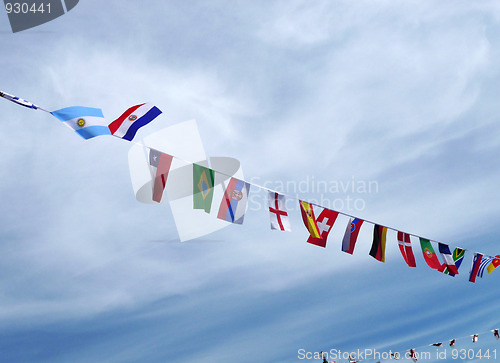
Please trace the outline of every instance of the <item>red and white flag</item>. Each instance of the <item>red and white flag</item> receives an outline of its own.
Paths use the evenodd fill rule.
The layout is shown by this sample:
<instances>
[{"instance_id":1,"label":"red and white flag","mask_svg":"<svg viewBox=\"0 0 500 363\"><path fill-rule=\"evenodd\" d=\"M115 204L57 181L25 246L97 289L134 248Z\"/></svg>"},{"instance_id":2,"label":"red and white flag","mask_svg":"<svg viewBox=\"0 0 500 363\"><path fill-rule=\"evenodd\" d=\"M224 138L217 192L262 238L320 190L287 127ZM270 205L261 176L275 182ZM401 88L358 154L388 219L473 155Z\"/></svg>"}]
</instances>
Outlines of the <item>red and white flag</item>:
<instances>
[{"instance_id":1,"label":"red and white flag","mask_svg":"<svg viewBox=\"0 0 500 363\"><path fill-rule=\"evenodd\" d=\"M399 248L404 259L408 266L412 267L416 267L416 264L414 255L412 250L411 243L410 235L403 232L398 231L397 235L399 246Z\"/></svg>"},{"instance_id":2,"label":"red and white flag","mask_svg":"<svg viewBox=\"0 0 500 363\"><path fill-rule=\"evenodd\" d=\"M272 191L268 191L268 196L270 217L271 227L272 230L291 231L291 226L288 214L286 210L286 199L285 195L282 195Z\"/></svg>"},{"instance_id":3,"label":"red and white flag","mask_svg":"<svg viewBox=\"0 0 500 363\"><path fill-rule=\"evenodd\" d=\"M307 242L321 247L326 247L327 239L328 236L337 218L339 213L335 211L330 210L326 208L324 208L320 215L316 218L316 222L321 238L316 238L312 236L308 238Z\"/></svg>"},{"instance_id":4,"label":"red and white flag","mask_svg":"<svg viewBox=\"0 0 500 363\"><path fill-rule=\"evenodd\" d=\"M151 103L145 103L131 107L109 125L110 132L115 136L126 140L131 141L137 133L138 129L144 126L153 120L163 112Z\"/></svg>"}]
</instances>

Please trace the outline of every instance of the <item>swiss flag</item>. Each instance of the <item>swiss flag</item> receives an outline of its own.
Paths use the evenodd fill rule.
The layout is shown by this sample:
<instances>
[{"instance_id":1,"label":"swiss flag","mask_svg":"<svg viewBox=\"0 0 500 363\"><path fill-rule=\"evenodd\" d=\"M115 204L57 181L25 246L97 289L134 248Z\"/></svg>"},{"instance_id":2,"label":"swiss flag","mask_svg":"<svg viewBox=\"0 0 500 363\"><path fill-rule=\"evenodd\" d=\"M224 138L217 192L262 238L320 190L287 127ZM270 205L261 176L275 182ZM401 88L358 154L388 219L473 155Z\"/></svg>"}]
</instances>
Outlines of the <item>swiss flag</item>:
<instances>
[{"instance_id":1,"label":"swiss flag","mask_svg":"<svg viewBox=\"0 0 500 363\"><path fill-rule=\"evenodd\" d=\"M339 213L325 208L323 210L317 218L316 222L319 231L321 235L321 238L315 238L311 236L308 238L307 242L321 247L326 247L327 238L337 218Z\"/></svg>"}]
</instances>

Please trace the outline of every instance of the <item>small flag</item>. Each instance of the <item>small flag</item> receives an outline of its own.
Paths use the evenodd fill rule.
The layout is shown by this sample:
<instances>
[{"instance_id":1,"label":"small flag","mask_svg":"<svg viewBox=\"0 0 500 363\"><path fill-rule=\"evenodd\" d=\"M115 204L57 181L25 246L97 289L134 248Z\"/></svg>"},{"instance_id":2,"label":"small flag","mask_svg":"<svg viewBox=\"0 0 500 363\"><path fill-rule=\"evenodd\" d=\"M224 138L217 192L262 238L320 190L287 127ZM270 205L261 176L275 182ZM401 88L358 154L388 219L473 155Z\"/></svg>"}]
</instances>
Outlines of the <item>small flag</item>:
<instances>
[{"instance_id":1,"label":"small flag","mask_svg":"<svg viewBox=\"0 0 500 363\"><path fill-rule=\"evenodd\" d=\"M455 346L455 339L451 339L453 340L450 340L449 345L451 347Z\"/></svg>"},{"instance_id":2,"label":"small flag","mask_svg":"<svg viewBox=\"0 0 500 363\"><path fill-rule=\"evenodd\" d=\"M473 261L471 267L469 281L473 283L474 283L478 274L483 255L478 253L474 252L474 256Z\"/></svg>"},{"instance_id":3,"label":"small flag","mask_svg":"<svg viewBox=\"0 0 500 363\"><path fill-rule=\"evenodd\" d=\"M371 249L369 255L381 262L385 262L385 256L386 240L387 228L376 224L374 225L373 240Z\"/></svg>"},{"instance_id":4,"label":"small flag","mask_svg":"<svg viewBox=\"0 0 500 363\"><path fill-rule=\"evenodd\" d=\"M51 114L76 131L79 135L85 139L89 139L97 136L106 135L112 135L105 120L101 109L77 106L73 106L51 112Z\"/></svg>"},{"instance_id":5,"label":"small flag","mask_svg":"<svg viewBox=\"0 0 500 363\"><path fill-rule=\"evenodd\" d=\"M268 191L268 197L270 217L271 228L272 230L291 231L291 226L288 214L286 210L286 199L285 195L282 195L272 191Z\"/></svg>"},{"instance_id":6,"label":"small flag","mask_svg":"<svg viewBox=\"0 0 500 363\"><path fill-rule=\"evenodd\" d=\"M500 339L499 329L496 329L492 330L492 331L494 335L494 336L497 340Z\"/></svg>"},{"instance_id":7,"label":"small flag","mask_svg":"<svg viewBox=\"0 0 500 363\"><path fill-rule=\"evenodd\" d=\"M391 353L391 357L396 360L399 360L400 358L400 353L398 352L394 352L396 353Z\"/></svg>"},{"instance_id":8,"label":"small flag","mask_svg":"<svg viewBox=\"0 0 500 363\"><path fill-rule=\"evenodd\" d=\"M416 267L416 264L414 255L412 250L411 243L410 235L403 232L398 231L397 235L399 247L401 253L405 261L408 265L410 267Z\"/></svg>"},{"instance_id":9,"label":"small flag","mask_svg":"<svg viewBox=\"0 0 500 363\"><path fill-rule=\"evenodd\" d=\"M213 198L214 188L214 170L208 168L197 164L193 164L193 209L203 209L206 213L210 213Z\"/></svg>"},{"instance_id":10,"label":"small flag","mask_svg":"<svg viewBox=\"0 0 500 363\"><path fill-rule=\"evenodd\" d=\"M358 235L361 227L364 221L360 219L351 217L347 225L342 244L342 251L343 251L352 255L354 250Z\"/></svg>"},{"instance_id":11,"label":"small flag","mask_svg":"<svg viewBox=\"0 0 500 363\"><path fill-rule=\"evenodd\" d=\"M500 266L500 255L497 255L487 267L487 270L489 274L499 266Z\"/></svg>"},{"instance_id":12,"label":"small flag","mask_svg":"<svg viewBox=\"0 0 500 363\"><path fill-rule=\"evenodd\" d=\"M444 269L443 265L440 262L434 250L430 241L426 239L422 238L420 238L420 242L422 250L423 255L426 262L430 268L439 270L441 273Z\"/></svg>"},{"instance_id":13,"label":"small flag","mask_svg":"<svg viewBox=\"0 0 500 363\"><path fill-rule=\"evenodd\" d=\"M39 107L28 101L20 98L1 91L0 92L0 97L4 98L10 101L18 104L22 106L36 110L40 108Z\"/></svg>"},{"instance_id":14,"label":"small flag","mask_svg":"<svg viewBox=\"0 0 500 363\"><path fill-rule=\"evenodd\" d=\"M316 225L322 238L315 238L311 235L306 242L325 248L326 246L328 236L337 218L339 213L328 209L324 208L316 220Z\"/></svg>"},{"instance_id":15,"label":"small flag","mask_svg":"<svg viewBox=\"0 0 500 363\"><path fill-rule=\"evenodd\" d=\"M446 271L447 269L450 276L454 276L458 274L458 270L457 267L454 262L453 257L450 250L448 245L442 243L438 243L438 247L439 251L445 262L443 271L446 275Z\"/></svg>"},{"instance_id":16,"label":"small flag","mask_svg":"<svg viewBox=\"0 0 500 363\"><path fill-rule=\"evenodd\" d=\"M250 188L250 184L241 180L232 177L225 191L224 196L219 207L218 218L236 224L243 224L247 204L248 196Z\"/></svg>"},{"instance_id":17,"label":"small flag","mask_svg":"<svg viewBox=\"0 0 500 363\"><path fill-rule=\"evenodd\" d=\"M316 220L314 213L313 207L310 203L303 201L299 200L301 211L302 218L305 225L309 232L311 237L316 238L321 238L321 234L317 225Z\"/></svg>"},{"instance_id":18,"label":"small flag","mask_svg":"<svg viewBox=\"0 0 500 363\"><path fill-rule=\"evenodd\" d=\"M417 362L418 360L418 359L416 355L415 349L411 349L407 352L409 353L409 357L414 361L412 362Z\"/></svg>"},{"instance_id":19,"label":"small flag","mask_svg":"<svg viewBox=\"0 0 500 363\"><path fill-rule=\"evenodd\" d=\"M441 342L437 343L430 344L430 346L441 347L443 346L443 343Z\"/></svg>"},{"instance_id":20,"label":"small flag","mask_svg":"<svg viewBox=\"0 0 500 363\"><path fill-rule=\"evenodd\" d=\"M139 128L143 127L149 123L163 112L151 103L145 103L131 107L120 116L120 117L109 124L109 129L112 134L117 137L130 141L134 138Z\"/></svg>"},{"instance_id":21,"label":"small flag","mask_svg":"<svg viewBox=\"0 0 500 363\"><path fill-rule=\"evenodd\" d=\"M483 255L478 272L478 276L482 278L483 276L484 271L491 263L495 258L496 257L489 256L485 256Z\"/></svg>"},{"instance_id":22,"label":"small flag","mask_svg":"<svg viewBox=\"0 0 500 363\"><path fill-rule=\"evenodd\" d=\"M478 334L473 334L475 335L471 335L472 339L473 344L474 343L478 341Z\"/></svg>"},{"instance_id":23,"label":"small flag","mask_svg":"<svg viewBox=\"0 0 500 363\"><path fill-rule=\"evenodd\" d=\"M455 248L455 249L452 255L453 260L457 269L458 270L462 263L464 259L465 254L465 250L459 248ZM443 273L448 274L452 276L455 276L449 272L451 271L446 267L443 272Z\"/></svg>"},{"instance_id":24,"label":"small flag","mask_svg":"<svg viewBox=\"0 0 500 363\"><path fill-rule=\"evenodd\" d=\"M173 158L172 156L161 152L154 149L149 149L149 163L151 171L153 183L153 200L159 203L161 202L162 197L164 189L165 189L168 176Z\"/></svg>"}]
</instances>

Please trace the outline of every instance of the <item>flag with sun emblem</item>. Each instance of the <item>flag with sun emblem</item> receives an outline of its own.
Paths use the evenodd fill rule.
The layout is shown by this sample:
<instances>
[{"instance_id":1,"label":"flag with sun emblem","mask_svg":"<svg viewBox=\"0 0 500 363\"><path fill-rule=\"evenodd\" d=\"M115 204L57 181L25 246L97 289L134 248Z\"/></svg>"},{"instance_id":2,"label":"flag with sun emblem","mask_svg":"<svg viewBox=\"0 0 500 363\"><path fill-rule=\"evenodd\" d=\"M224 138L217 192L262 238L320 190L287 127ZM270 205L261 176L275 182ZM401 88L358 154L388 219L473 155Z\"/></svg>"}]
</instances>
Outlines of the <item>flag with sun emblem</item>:
<instances>
[{"instance_id":1,"label":"flag with sun emblem","mask_svg":"<svg viewBox=\"0 0 500 363\"><path fill-rule=\"evenodd\" d=\"M244 217L246 209L250 184L241 180L232 177L225 191L218 213L218 218L236 224L243 224Z\"/></svg>"},{"instance_id":2,"label":"flag with sun emblem","mask_svg":"<svg viewBox=\"0 0 500 363\"><path fill-rule=\"evenodd\" d=\"M89 139L97 136L106 135L111 135L108 125L104 117L101 109L87 107L73 106L50 112L51 114L76 131L79 135L85 139Z\"/></svg>"},{"instance_id":3,"label":"flag with sun emblem","mask_svg":"<svg viewBox=\"0 0 500 363\"><path fill-rule=\"evenodd\" d=\"M112 135L130 141L134 138L139 128L143 127L149 123L163 112L150 103L145 103L131 107L109 125L109 129Z\"/></svg>"},{"instance_id":4,"label":"flag with sun emblem","mask_svg":"<svg viewBox=\"0 0 500 363\"><path fill-rule=\"evenodd\" d=\"M214 172L213 170L197 164L193 164L193 209L203 209L206 213L210 213L212 202L214 190Z\"/></svg>"}]
</instances>

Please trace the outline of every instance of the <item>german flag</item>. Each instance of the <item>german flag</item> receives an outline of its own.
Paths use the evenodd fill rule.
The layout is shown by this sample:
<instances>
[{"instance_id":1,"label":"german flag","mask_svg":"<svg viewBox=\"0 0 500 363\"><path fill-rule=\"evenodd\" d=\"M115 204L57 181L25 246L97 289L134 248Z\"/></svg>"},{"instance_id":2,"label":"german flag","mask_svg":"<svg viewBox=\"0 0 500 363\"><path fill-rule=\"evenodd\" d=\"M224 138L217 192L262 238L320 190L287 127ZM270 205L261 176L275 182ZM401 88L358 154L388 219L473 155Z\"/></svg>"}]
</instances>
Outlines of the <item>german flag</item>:
<instances>
[{"instance_id":1,"label":"german flag","mask_svg":"<svg viewBox=\"0 0 500 363\"><path fill-rule=\"evenodd\" d=\"M387 227L383 227L379 225L374 225L373 241L371 249L369 254L376 259L381 262L385 262L385 255L386 241Z\"/></svg>"}]
</instances>

